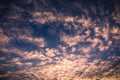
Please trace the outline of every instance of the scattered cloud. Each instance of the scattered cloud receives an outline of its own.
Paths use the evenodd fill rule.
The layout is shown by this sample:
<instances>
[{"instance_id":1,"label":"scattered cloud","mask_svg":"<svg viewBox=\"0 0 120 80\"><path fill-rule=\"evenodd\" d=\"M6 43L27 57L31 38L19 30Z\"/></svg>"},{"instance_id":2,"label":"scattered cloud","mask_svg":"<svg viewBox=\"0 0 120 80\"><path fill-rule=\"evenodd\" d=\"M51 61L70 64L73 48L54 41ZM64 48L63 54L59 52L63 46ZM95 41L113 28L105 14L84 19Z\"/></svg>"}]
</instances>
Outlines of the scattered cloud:
<instances>
[{"instance_id":1,"label":"scattered cloud","mask_svg":"<svg viewBox=\"0 0 120 80\"><path fill-rule=\"evenodd\" d=\"M71 47L71 46L75 46L76 45L80 42L83 42L86 36L80 36L78 35L74 36L70 36L68 35L64 34L61 36L61 40L65 42L65 43Z\"/></svg>"},{"instance_id":2,"label":"scattered cloud","mask_svg":"<svg viewBox=\"0 0 120 80\"><path fill-rule=\"evenodd\" d=\"M30 78L34 79L32 76L36 77L38 79L53 80L57 79L58 80L94 80L115 80L119 79L119 69L120 67L118 63L120 59L119 55L115 55L115 54L119 54L119 47L120 33L119 22L120 24L119 15L119 11L118 7L115 7L115 12L111 14L113 15L110 14L110 19L106 14L110 12L108 10L104 12L103 6L98 5L98 7L94 6L95 5L90 6L90 10L87 9L87 7L82 7L82 5L78 5L77 3L74 3L75 8L81 10L81 15L74 15L76 16L70 15L66 15L65 11L63 12L57 12L57 9L53 12L49 10L38 10L39 8L42 9L37 4L39 3L35 3L32 5L36 5L34 10L27 13L32 17L28 19L28 21L26 17L25 20L27 22L24 23L22 14L25 10L18 6L14 4L12 4L11 8L13 8L18 11L14 16L13 14L14 10L10 15L8 15L7 19L15 19L16 21L15 24L12 20L7 22L3 22L3 27L0 27L0 63L1 61L0 68L0 78L10 76L19 76L23 74L30 76ZM44 3L47 7L48 5L46 1L45 1L40 1L40 3ZM98 9L100 14L96 18L97 11L97 7ZM32 0L28 1L26 1L25 4L28 3L28 4L32 2ZM38 36L33 36L35 30ZM4 27L6 25L10 25L14 27ZM49 47L49 43L52 44L52 47ZM112 22L113 19L115 22L113 25ZM107 59L103 59L106 55ZM94 19L90 16L96 17ZM18 15L18 12L20 12L20 15ZM48 0L49 5L51 4ZM11 25L14 23L15 25ZM55 47L53 46L55 43ZM33 22L33 25L29 25L32 24ZM98 3L101 4L101 2ZM84 14L82 14L83 11ZM118 46L117 48L115 47Z\"/></svg>"}]
</instances>

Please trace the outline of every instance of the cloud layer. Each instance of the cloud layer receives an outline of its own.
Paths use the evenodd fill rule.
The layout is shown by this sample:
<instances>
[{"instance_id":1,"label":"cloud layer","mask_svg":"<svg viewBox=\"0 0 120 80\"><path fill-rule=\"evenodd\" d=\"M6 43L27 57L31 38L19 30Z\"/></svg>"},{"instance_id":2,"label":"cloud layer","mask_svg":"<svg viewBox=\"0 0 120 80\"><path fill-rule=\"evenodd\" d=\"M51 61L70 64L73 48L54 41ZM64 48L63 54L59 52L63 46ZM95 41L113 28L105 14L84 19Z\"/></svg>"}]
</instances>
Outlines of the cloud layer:
<instances>
[{"instance_id":1,"label":"cloud layer","mask_svg":"<svg viewBox=\"0 0 120 80\"><path fill-rule=\"evenodd\" d=\"M46 0L44 1L40 0L36 1L30 0L25 1L17 1L9 2L3 1L0 7L2 12L0 14L2 15L0 19L0 63L0 79L4 79L8 80L15 79L25 80L29 79L36 80L76 80L118 80L120 75L120 63L119 65L120 59L120 32L119 7L117 1L110 0L109 3L107 0L103 0L103 2L99 1L94 1L89 2L81 1L73 1L71 2L66 0L62 2L60 1L52 1ZM114 7L112 9L111 5Z\"/></svg>"}]
</instances>

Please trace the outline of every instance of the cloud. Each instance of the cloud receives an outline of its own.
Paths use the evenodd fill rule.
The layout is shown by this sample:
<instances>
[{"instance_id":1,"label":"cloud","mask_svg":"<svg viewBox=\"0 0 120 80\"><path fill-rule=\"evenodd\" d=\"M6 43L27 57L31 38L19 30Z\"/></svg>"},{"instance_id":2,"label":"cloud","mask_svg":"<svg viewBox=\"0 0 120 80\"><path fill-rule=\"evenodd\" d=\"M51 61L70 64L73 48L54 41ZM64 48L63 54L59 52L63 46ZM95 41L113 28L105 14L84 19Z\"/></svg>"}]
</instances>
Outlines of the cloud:
<instances>
[{"instance_id":1,"label":"cloud","mask_svg":"<svg viewBox=\"0 0 120 80\"><path fill-rule=\"evenodd\" d=\"M35 38L25 35L21 35L23 36L19 36L19 39L23 39L33 43L37 45L39 47L45 47L47 43L46 43L45 39L41 37L42 38Z\"/></svg>"},{"instance_id":2,"label":"cloud","mask_svg":"<svg viewBox=\"0 0 120 80\"><path fill-rule=\"evenodd\" d=\"M88 19L85 18L81 18L77 21L83 25L83 27L88 27L92 25L92 23L89 17Z\"/></svg>"},{"instance_id":3,"label":"cloud","mask_svg":"<svg viewBox=\"0 0 120 80\"><path fill-rule=\"evenodd\" d=\"M6 60L6 58L4 57L0 57L0 62L2 60Z\"/></svg>"},{"instance_id":4,"label":"cloud","mask_svg":"<svg viewBox=\"0 0 120 80\"><path fill-rule=\"evenodd\" d=\"M31 21L35 21L39 23L43 24L47 22L52 22L56 20L56 17L50 12L34 12L32 13L33 15L33 20L29 20Z\"/></svg>"},{"instance_id":5,"label":"cloud","mask_svg":"<svg viewBox=\"0 0 120 80\"><path fill-rule=\"evenodd\" d=\"M74 47L72 47L71 52L75 52L76 50L76 48Z\"/></svg>"},{"instance_id":6,"label":"cloud","mask_svg":"<svg viewBox=\"0 0 120 80\"><path fill-rule=\"evenodd\" d=\"M114 1L115 7L115 12L113 12L113 16L112 14L114 21L115 19L116 23L119 23L120 25L120 11L119 7L120 7L118 2L116 1Z\"/></svg>"},{"instance_id":7,"label":"cloud","mask_svg":"<svg viewBox=\"0 0 120 80\"><path fill-rule=\"evenodd\" d=\"M97 59L91 62L88 62L88 60L91 56L89 54L88 58L87 56L77 55L77 56L72 54L70 55L68 55L61 58L61 60L56 61L56 64L46 65L42 67L29 68L30 72L32 72L33 74L34 75L39 77L40 78L42 77L44 79L55 79L53 78L62 79L74 79L72 80L77 79L83 79L81 78L88 79L89 79L89 75L93 75L91 74L95 75L97 70L98 71L99 71L107 69L110 67L110 63L109 61L105 61L100 59ZM22 62L22 64L18 62L16 62L16 64L21 65L31 66L32 64L31 62L25 63L23 64ZM19 70L21 71L17 71L16 74L17 74L21 73L19 72L27 74L27 72L24 70ZM8 75L12 74L14 72L10 72ZM82 74L81 75L79 74L78 73L78 72ZM42 64L43 63L38 63L38 64ZM30 74L32 73L29 73L29 75ZM103 73L98 73L101 74ZM110 73L105 73L108 74ZM95 76L98 77L100 76ZM44 63L46 62L42 62ZM76 73L77 71L77 75ZM87 77L85 78L83 77ZM73 60L70 60L71 59ZM41 74L38 74L39 73Z\"/></svg>"},{"instance_id":8,"label":"cloud","mask_svg":"<svg viewBox=\"0 0 120 80\"><path fill-rule=\"evenodd\" d=\"M111 32L111 33L116 34L119 32L120 32L118 27L113 27L112 31Z\"/></svg>"},{"instance_id":9,"label":"cloud","mask_svg":"<svg viewBox=\"0 0 120 80\"><path fill-rule=\"evenodd\" d=\"M10 38L7 36L3 34L3 30L1 28L0 30L0 49L3 49L8 42L9 42Z\"/></svg>"},{"instance_id":10,"label":"cloud","mask_svg":"<svg viewBox=\"0 0 120 80\"><path fill-rule=\"evenodd\" d=\"M45 11L43 12L34 12L32 13L33 17L34 18L29 21L31 22L35 21L41 24L49 23L52 22L57 21L65 23L72 23L76 22L81 24L85 27L89 27L91 24L92 23L90 18L87 19L83 17L82 18L78 18L77 20L77 16L73 17L74 16L65 16L64 14L60 13L56 14L52 12L48 12L50 11L46 12Z\"/></svg>"},{"instance_id":11,"label":"cloud","mask_svg":"<svg viewBox=\"0 0 120 80\"><path fill-rule=\"evenodd\" d=\"M73 22L74 21L74 17L66 17L65 20L65 22Z\"/></svg>"},{"instance_id":12,"label":"cloud","mask_svg":"<svg viewBox=\"0 0 120 80\"><path fill-rule=\"evenodd\" d=\"M119 64L116 62L119 62L120 57L114 54L119 54L119 41L120 37L119 18L119 12L118 7L115 7L115 11L111 18L111 14L109 10L106 10L106 6L105 9L101 8L100 4L102 4L102 2L98 2L98 6L94 5L85 7L76 3L74 3L75 8L72 13L74 13L74 10L80 11L81 15L76 14L78 15L73 16L72 14L68 16L67 12L63 11L64 12L57 12L54 7L53 9L56 11L54 12L50 10L46 11L41 9L41 4L39 7L39 3L43 3L48 7L53 3L45 1L44 1L33 2L33 4L35 8L32 12L32 9L30 7L30 12L27 8L23 10L21 6L22 2L18 7L14 3L11 8L15 10L9 14L7 18L4 19L10 19L7 21L3 22L3 27L1 27L0 28L0 62L1 60L0 69L4 72L1 72L0 77L11 76L15 77L17 76L21 77L22 74L27 75L32 79L41 79L50 80L48 79L55 80L53 79L64 80L70 80L68 79L77 80L89 80L93 79L94 80L98 79L105 80L116 80L118 79L117 74L119 77ZM28 11L28 15L32 16L30 17L32 18L24 18L25 13L21 14L25 11ZM23 0L24 4L30 3L33 1L29 1L25 2ZM34 36L34 31L37 35L38 36ZM113 25L111 20L115 21ZM70 7L69 6L69 10L73 10ZM50 43L52 47L48 47ZM9 26L5 27L6 25L10 25L10 28ZM68 5L64 5L65 7L70 4L66 4ZM12 69L16 69L13 72ZM116 49L116 45L117 47L118 45L117 50ZM5 72L5 74L2 73ZM13 13L16 12L15 14ZM19 14L21 15L16 15ZM32 24L34 25L29 25ZM56 46L53 45L55 44ZM106 59L103 58L105 57Z\"/></svg>"},{"instance_id":13,"label":"cloud","mask_svg":"<svg viewBox=\"0 0 120 80\"><path fill-rule=\"evenodd\" d=\"M25 51L33 51L31 50L35 51L33 50L38 50L39 48L37 45L32 42L27 41L22 39L13 39L15 40L11 40L8 45L9 47L13 47L12 46L18 49Z\"/></svg>"},{"instance_id":14,"label":"cloud","mask_svg":"<svg viewBox=\"0 0 120 80\"><path fill-rule=\"evenodd\" d=\"M6 43L10 40L9 39L5 34L4 36L3 31L4 30L0 29L0 36L1 40L0 38L0 43Z\"/></svg>"},{"instance_id":15,"label":"cloud","mask_svg":"<svg viewBox=\"0 0 120 80\"><path fill-rule=\"evenodd\" d=\"M61 40L65 42L68 46L74 46L78 44L79 42L83 42L85 38L85 36L81 36L77 35L75 36L71 36L64 34L61 36Z\"/></svg>"},{"instance_id":16,"label":"cloud","mask_svg":"<svg viewBox=\"0 0 120 80\"><path fill-rule=\"evenodd\" d=\"M81 18L81 22L78 23L83 24L81 25L85 26L81 31L80 30L78 30L76 31L75 35L71 35L65 34L59 35L62 42L63 40L64 44L60 44L56 46L58 47L52 48L47 47L47 43L45 38L41 37L38 38L36 37L33 38L31 34L27 35L20 35L18 36L18 40L23 40L37 45L38 46L38 50L34 50L28 51L21 50L17 48L12 45L13 47L9 49L4 48L0 50L7 52L7 53L14 52L18 52L15 54L17 54L22 58L12 58L9 62L8 64L2 64L1 69L4 69L4 66L9 66L10 68L12 64L13 65L18 66L16 67L22 70L17 70L19 71L14 74L19 74L24 73L29 75L32 74L38 78L49 79L56 79L54 78L61 79L70 79L74 80L78 79L82 79L86 77L86 80L89 79L90 76L93 76L93 79L100 78L99 74L103 76L102 79L107 79L111 77L105 77L108 76L114 70L110 69L111 70L107 72L105 71L104 73L104 70L108 69L112 66L111 61L101 60L103 59L97 59L98 57L94 59L91 62L92 57L96 57L97 53L96 56L92 51L95 50L99 50L98 54L102 54L103 51L109 50L113 44L113 41L110 39L109 38L110 33L113 34L119 34L119 28L114 28L110 31L108 27L104 27L102 28L94 26L94 27L95 28L91 27L93 30L95 34L95 37L91 38L91 36L90 36L92 32L88 27L88 26L92 25L89 19L87 23L86 20L82 19ZM66 22L70 22L74 25L74 21L72 20L76 19L72 17L68 17L66 21ZM10 73L6 73L5 75L1 75L1 77L11 75L14 73L11 70ZM109 59L113 59L114 61L118 61L119 59L119 57L113 56L113 57ZM30 73L26 73L28 72L24 70L28 68L28 69ZM102 36L105 40L103 40L100 38L98 37ZM0 59L3 60L5 59L2 56ZM78 55L76 55L76 52L81 53ZM1 32L2 36L6 36L2 33L4 32ZM81 27L79 25L75 25L78 26L77 28ZM2 40L6 42L7 42L5 37L5 40ZM80 34L82 31L84 34ZM45 14L45 13L43 14L48 15L47 13ZM70 48L70 51L67 50ZM112 75L111 80L112 78L114 79ZM70 25L66 25L67 27ZM85 30L86 28L87 26L87 30ZM39 14L36 15L39 16ZM70 29L69 27L68 31ZM79 32L80 31L80 32L80 33L76 33ZM85 21L86 23L83 22Z\"/></svg>"},{"instance_id":17,"label":"cloud","mask_svg":"<svg viewBox=\"0 0 120 80\"><path fill-rule=\"evenodd\" d=\"M52 49L46 48L45 51L47 52L45 52L47 56L52 57L53 57L59 54L58 50L54 49Z\"/></svg>"}]
</instances>

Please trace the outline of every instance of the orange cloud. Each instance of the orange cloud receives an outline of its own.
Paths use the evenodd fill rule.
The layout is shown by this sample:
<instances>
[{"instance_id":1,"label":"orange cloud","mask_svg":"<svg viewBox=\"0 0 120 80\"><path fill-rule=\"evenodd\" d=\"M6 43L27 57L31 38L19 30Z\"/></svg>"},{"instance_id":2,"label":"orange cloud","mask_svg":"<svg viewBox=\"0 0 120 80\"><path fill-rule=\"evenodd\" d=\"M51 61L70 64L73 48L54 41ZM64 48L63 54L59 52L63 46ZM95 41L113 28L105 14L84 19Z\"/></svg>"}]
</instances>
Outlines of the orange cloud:
<instances>
[{"instance_id":1,"label":"orange cloud","mask_svg":"<svg viewBox=\"0 0 120 80\"><path fill-rule=\"evenodd\" d=\"M66 44L70 46L74 46L78 44L80 42L84 41L84 38L87 36L78 36L80 35L73 36L69 36L64 34L64 35L61 36L61 40L65 42Z\"/></svg>"}]
</instances>

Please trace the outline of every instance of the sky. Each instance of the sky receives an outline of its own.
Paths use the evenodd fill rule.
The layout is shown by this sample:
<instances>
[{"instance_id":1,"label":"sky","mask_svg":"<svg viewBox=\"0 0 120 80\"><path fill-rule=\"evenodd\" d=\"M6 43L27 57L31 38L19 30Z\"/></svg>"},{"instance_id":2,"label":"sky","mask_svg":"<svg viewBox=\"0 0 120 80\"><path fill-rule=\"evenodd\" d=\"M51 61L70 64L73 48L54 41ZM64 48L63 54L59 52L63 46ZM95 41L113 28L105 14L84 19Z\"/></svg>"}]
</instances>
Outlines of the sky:
<instances>
[{"instance_id":1,"label":"sky","mask_svg":"<svg viewBox=\"0 0 120 80\"><path fill-rule=\"evenodd\" d=\"M120 4L119 0L62 0L0 0L0 80L119 80L120 78Z\"/></svg>"}]
</instances>

